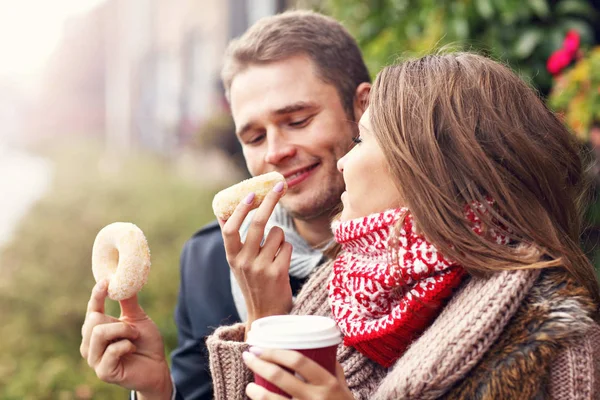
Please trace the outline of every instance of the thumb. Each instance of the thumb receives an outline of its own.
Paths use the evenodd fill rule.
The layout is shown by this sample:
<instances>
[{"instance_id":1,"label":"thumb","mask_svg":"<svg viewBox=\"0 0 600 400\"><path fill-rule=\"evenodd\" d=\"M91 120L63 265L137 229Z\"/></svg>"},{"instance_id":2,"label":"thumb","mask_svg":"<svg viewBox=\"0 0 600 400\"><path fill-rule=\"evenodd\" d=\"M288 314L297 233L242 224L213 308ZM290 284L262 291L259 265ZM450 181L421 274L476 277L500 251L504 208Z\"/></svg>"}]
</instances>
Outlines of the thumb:
<instances>
[{"instance_id":1,"label":"thumb","mask_svg":"<svg viewBox=\"0 0 600 400\"><path fill-rule=\"evenodd\" d=\"M341 382L345 388L349 388L348 387L345 377L344 371L340 363L336 361L336 368L335 375L339 382Z\"/></svg>"},{"instance_id":2,"label":"thumb","mask_svg":"<svg viewBox=\"0 0 600 400\"><path fill-rule=\"evenodd\" d=\"M342 377L344 377L344 372L342 367L338 361L336 361L336 368L335 375L338 379Z\"/></svg>"},{"instance_id":3,"label":"thumb","mask_svg":"<svg viewBox=\"0 0 600 400\"><path fill-rule=\"evenodd\" d=\"M138 302L137 295L135 295L127 299L119 301L121 310L121 318L125 318L135 320L145 319L147 316L143 309L141 307Z\"/></svg>"}]
</instances>

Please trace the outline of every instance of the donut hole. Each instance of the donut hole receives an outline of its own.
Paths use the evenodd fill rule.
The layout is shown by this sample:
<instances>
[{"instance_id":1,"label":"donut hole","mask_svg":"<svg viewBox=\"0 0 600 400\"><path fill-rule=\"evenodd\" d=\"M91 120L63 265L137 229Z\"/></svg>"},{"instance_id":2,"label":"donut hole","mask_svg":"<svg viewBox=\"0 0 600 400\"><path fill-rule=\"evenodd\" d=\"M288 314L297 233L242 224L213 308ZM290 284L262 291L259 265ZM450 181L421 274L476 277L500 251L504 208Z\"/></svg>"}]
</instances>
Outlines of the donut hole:
<instances>
[{"instance_id":1,"label":"donut hole","mask_svg":"<svg viewBox=\"0 0 600 400\"><path fill-rule=\"evenodd\" d=\"M113 248L108 251L107 256L107 266L111 273L111 275L115 273L117 269L119 262L119 251L115 248Z\"/></svg>"}]
</instances>

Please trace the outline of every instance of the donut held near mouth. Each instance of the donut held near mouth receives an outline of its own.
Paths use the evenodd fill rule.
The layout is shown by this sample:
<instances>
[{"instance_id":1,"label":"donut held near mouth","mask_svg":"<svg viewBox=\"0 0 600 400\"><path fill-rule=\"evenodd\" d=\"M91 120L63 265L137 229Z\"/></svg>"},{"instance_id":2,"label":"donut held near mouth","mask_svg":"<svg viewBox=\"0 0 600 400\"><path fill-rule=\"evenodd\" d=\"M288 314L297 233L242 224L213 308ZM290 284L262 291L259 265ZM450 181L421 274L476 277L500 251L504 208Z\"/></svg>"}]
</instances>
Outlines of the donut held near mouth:
<instances>
[{"instance_id":1,"label":"donut held near mouth","mask_svg":"<svg viewBox=\"0 0 600 400\"><path fill-rule=\"evenodd\" d=\"M221 191L216 194L212 202L213 211L216 217L224 221L228 219L233 213L238 204L250 193L256 193L251 207L251 209L258 208L266 196L278 182L283 182L284 186L282 196L286 193L288 186L284 176L277 172L270 172L240 182Z\"/></svg>"},{"instance_id":2,"label":"donut held near mouth","mask_svg":"<svg viewBox=\"0 0 600 400\"><path fill-rule=\"evenodd\" d=\"M109 280L108 289L108 297L114 300L123 300L134 296L146 284L151 264L149 246L142 230L132 223L124 222L114 222L101 229L95 239L92 251L92 271L96 282L105 279Z\"/></svg>"}]
</instances>

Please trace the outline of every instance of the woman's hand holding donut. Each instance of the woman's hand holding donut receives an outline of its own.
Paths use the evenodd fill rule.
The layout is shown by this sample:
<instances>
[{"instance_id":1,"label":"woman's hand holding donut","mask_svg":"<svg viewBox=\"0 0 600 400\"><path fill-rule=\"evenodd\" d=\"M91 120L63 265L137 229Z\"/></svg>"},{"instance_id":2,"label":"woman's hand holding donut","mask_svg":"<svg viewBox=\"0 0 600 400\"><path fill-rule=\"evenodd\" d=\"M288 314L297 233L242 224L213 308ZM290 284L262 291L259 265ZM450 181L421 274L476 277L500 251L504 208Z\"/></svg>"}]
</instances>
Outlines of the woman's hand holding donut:
<instances>
[{"instance_id":1,"label":"woman's hand holding donut","mask_svg":"<svg viewBox=\"0 0 600 400\"><path fill-rule=\"evenodd\" d=\"M283 182L278 182L267 195L254 214L244 243L242 243L239 232L241 226L252 206L255 194L251 193L245 199L241 201L227 221L219 220L221 227L228 262L245 298L248 314L248 328L255 319L272 315L287 314L292 308L292 293L289 278L289 269L292 251L292 245L285 241L284 233L279 227L272 227L262 245L266 224L282 194L284 189Z\"/></svg>"},{"instance_id":2,"label":"woman's hand holding donut","mask_svg":"<svg viewBox=\"0 0 600 400\"><path fill-rule=\"evenodd\" d=\"M94 288L87 309L86 318L82 327L82 341L80 349L81 354L95 371L98 377L105 382L112 383L138 392L138 399L171 399L172 385L168 364L165 358L163 340L157 327L138 304L136 295L129 299L120 301L121 315L118 319L105 314L104 305L107 294L107 281L99 281Z\"/></svg>"}]
</instances>

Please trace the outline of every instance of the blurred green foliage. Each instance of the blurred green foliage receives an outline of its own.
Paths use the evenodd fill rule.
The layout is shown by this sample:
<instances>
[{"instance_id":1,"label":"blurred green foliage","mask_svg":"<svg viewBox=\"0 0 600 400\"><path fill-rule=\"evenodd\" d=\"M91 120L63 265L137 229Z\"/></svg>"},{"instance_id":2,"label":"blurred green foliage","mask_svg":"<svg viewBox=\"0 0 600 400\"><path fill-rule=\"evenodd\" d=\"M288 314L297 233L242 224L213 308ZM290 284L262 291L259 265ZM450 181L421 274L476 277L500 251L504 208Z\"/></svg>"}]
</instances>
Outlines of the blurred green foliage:
<instances>
[{"instance_id":1,"label":"blurred green foliage","mask_svg":"<svg viewBox=\"0 0 600 400\"><path fill-rule=\"evenodd\" d=\"M594 35L593 26L598 20L597 12L586 0L363 0L304 0L301 4L311 6L343 22L359 43L371 72L375 74L384 66L394 62L398 56L418 55L449 44L454 48L479 51L506 62L530 80L542 92L547 93L551 85L551 77L545 68L546 60L553 51L559 48L568 29L576 29L581 35L583 43L592 43Z\"/></svg>"},{"instance_id":2,"label":"blurred green foliage","mask_svg":"<svg viewBox=\"0 0 600 400\"><path fill-rule=\"evenodd\" d=\"M179 281L179 255L184 242L200 227L213 218L210 207L212 196L218 188L204 188L185 181L169 171L169 165L149 156L135 155L120 163L103 158L93 146L65 145L43 150L55 164L54 181L51 189L34 207L21 223L13 241L0 254L0 399L127 399L126 390L100 382L79 353L82 324L87 303L94 281L91 270L91 249L96 234L103 226L116 221L134 222L146 233L152 253L152 267L148 283L140 293L139 302L163 332L168 353L176 346L176 329L173 318ZM118 317L118 303L108 300L107 312Z\"/></svg>"}]
</instances>

